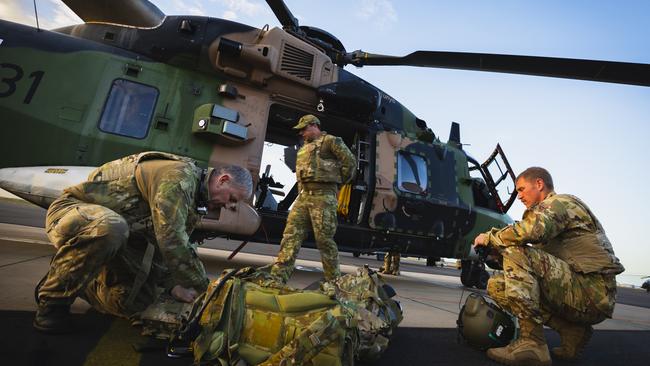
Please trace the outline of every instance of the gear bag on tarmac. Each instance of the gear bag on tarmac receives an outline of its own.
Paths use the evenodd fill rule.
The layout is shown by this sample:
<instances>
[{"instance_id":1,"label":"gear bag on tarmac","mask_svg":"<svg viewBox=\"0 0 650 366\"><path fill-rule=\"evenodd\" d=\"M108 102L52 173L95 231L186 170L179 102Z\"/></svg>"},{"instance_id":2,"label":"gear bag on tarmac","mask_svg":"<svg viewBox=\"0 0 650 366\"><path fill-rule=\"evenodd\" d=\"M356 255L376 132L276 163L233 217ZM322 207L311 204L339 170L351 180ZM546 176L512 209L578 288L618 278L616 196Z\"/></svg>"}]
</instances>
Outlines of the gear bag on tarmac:
<instances>
[{"instance_id":1,"label":"gear bag on tarmac","mask_svg":"<svg viewBox=\"0 0 650 366\"><path fill-rule=\"evenodd\" d=\"M193 310L176 338L191 340L195 363L202 365L287 365L340 366L353 365L356 359L365 361L378 358L386 349L393 330L402 321L402 311L398 302L390 298L395 294L394 290L383 282L377 273L364 267L339 279L336 284L336 298L330 297L319 291L299 290L286 287L269 285L268 273L249 268L225 271L219 278L211 282L205 294L195 302Z\"/></svg>"}]
</instances>

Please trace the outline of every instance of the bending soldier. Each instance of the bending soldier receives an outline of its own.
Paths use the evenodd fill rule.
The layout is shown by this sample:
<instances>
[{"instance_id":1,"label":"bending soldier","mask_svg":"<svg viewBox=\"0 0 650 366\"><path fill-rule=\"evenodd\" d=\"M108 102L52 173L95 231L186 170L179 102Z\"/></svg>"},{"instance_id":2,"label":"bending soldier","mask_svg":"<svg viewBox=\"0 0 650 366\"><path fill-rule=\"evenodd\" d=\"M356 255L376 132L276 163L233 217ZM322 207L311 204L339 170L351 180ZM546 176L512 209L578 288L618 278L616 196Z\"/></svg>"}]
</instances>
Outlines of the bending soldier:
<instances>
[{"instance_id":1,"label":"bending soldier","mask_svg":"<svg viewBox=\"0 0 650 366\"><path fill-rule=\"evenodd\" d=\"M296 174L299 194L289 214L281 243L281 247L277 258L271 269L271 274L283 283L287 282L293 271L297 255L309 229L313 229L316 244L321 253L325 280L330 283L340 276L337 246L333 239L337 224L337 184L348 183L353 179L356 166L355 158L343 141L339 138L320 130L320 120L312 115L304 115L293 128L299 130L305 142L297 153Z\"/></svg>"},{"instance_id":2,"label":"bending soldier","mask_svg":"<svg viewBox=\"0 0 650 366\"><path fill-rule=\"evenodd\" d=\"M493 229L476 237L474 246L490 245L500 253L503 259L503 274L491 278L488 283L488 293L498 304L518 317L520 326L520 337L505 347L489 349L487 353L489 358L508 365L551 365L551 359L543 332L543 324L559 332L562 346L552 349L553 356L563 359L576 359L590 338L593 325L611 317L614 309L616 289L615 275L625 271L616 256L601 224L588 207L577 197L565 194L555 194L551 175L544 168L532 167L527 169L516 178L518 197L526 207L522 220L502 229Z\"/></svg>"},{"instance_id":3,"label":"bending soldier","mask_svg":"<svg viewBox=\"0 0 650 366\"><path fill-rule=\"evenodd\" d=\"M144 309L155 300L161 289L165 289L178 301L191 302L206 288L208 281L205 270L189 240L189 236L199 219L199 213L206 213L198 207L203 206L213 212L251 196L252 182L250 173L242 167L227 165L204 170L196 166L193 160L165 153L146 152L107 163L93 171L86 182L70 187L49 207L46 218L47 236L57 249L48 273L37 288L38 308L33 326L40 331L56 333L72 331L69 308L77 296L85 299L98 311L124 317L129 317Z\"/></svg>"}]
</instances>

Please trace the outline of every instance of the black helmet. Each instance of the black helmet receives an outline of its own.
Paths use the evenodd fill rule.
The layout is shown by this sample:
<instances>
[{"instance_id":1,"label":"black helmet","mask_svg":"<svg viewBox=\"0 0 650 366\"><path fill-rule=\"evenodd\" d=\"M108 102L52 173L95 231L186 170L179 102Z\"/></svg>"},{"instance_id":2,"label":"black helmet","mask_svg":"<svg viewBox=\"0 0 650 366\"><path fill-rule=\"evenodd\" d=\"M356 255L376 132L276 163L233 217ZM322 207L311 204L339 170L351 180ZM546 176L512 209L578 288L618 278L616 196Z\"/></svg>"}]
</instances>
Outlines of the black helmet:
<instances>
[{"instance_id":1,"label":"black helmet","mask_svg":"<svg viewBox=\"0 0 650 366\"><path fill-rule=\"evenodd\" d=\"M514 317L502 309L491 299L480 295L476 293L472 293L467 298L465 304L462 308L457 321L459 335L464 339L472 346L483 350L495 347L502 347L510 343L514 337L516 328L515 324Z\"/></svg>"}]
</instances>

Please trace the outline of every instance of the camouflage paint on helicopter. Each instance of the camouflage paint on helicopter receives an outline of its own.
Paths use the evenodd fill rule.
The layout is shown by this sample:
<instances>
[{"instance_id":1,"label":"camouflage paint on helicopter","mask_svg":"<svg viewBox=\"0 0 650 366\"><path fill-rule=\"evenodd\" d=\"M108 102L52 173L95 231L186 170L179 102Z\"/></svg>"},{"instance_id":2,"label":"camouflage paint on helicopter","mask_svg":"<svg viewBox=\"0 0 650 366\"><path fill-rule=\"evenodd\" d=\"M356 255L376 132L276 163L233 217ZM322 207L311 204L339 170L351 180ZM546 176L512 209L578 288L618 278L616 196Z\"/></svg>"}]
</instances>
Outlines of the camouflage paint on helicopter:
<instances>
[{"instance_id":1,"label":"camouflage paint on helicopter","mask_svg":"<svg viewBox=\"0 0 650 366\"><path fill-rule=\"evenodd\" d=\"M35 33L30 27L12 25L20 31L7 34L0 26L0 32L4 41L0 49L1 64L0 69L5 84L16 84L16 91L0 99L0 106L7 121L20 121L20 123L2 123L2 166L33 165L35 160L41 164L96 165L134 152L156 149L190 156L206 163L210 156L212 144L192 135L190 131L192 111L188 107L195 103L219 102L220 98L214 88L206 88L202 85L215 85L214 77L209 78L193 70L173 67L137 53L100 43L46 31ZM80 27L104 27L104 38L118 37L118 32L111 33L108 25L81 25ZM30 86L34 90L30 102L18 102ZM38 84L21 75L40 72L41 77ZM25 144L11 136L30 136L30 144ZM78 35L83 31L70 26L69 31ZM181 120L170 119L170 115L185 116ZM127 120L136 121L128 126L124 124ZM112 114L114 122L107 120Z\"/></svg>"},{"instance_id":2,"label":"camouflage paint on helicopter","mask_svg":"<svg viewBox=\"0 0 650 366\"><path fill-rule=\"evenodd\" d=\"M206 163L226 161L249 167L254 176L258 174L270 105L275 102L293 103L305 111L316 104L313 86L334 82L337 75L329 59L312 46L304 44L280 29L262 30L225 20L192 16L188 17L168 17L156 28L135 28L113 24L89 23L63 28L55 32L37 31L31 27L0 21L0 85L0 107L5 121L21 121L0 125L2 166L52 165L56 164L95 165L138 151L159 150L185 155ZM323 71L305 75L305 70L285 70L279 51L312 54L313 65L322 67ZM201 117L220 127L227 122L240 133L228 134L199 128ZM217 106L211 115L198 117L194 111L205 105ZM277 73L298 82L290 86L273 79ZM11 136L30 136L30 144L25 144ZM239 45L245 54L237 54ZM311 102L303 101L311 93ZM267 43L263 49L255 47Z\"/></svg>"},{"instance_id":3,"label":"camouflage paint on helicopter","mask_svg":"<svg viewBox=\"0 0 650 366\"><path fill-rule=\"evenodd\" d=\"M471 185L473 180L469 175L466 153L449 143L445 144L436 139L431 142L422 141L406 134L393 131L383 131L377 134L376 153L376 184L369 224L373 228L388 232L395 232L428 237L436 241L438 255L452 257L468 253L471 240L478 231L475 226L492 225L500 227L511 220L507 215L485 208L477 207ZM457 242L464 239L464 245L455 246Z\"/></svg>"},{"instance_id":4,"label":"camouflage paint on helicopter","mask_svg":"<svg viewBox=\"0 0 650 366\"><path fill-rule=\"evenodd\" d=\"M285 28L259 29L226 20L196 16L153 17L154 22L144 27L138 24L124 25L105 13L101 22L83 17L87 23L46 32L0 19L0 118L11 123L0 123L0 168L9 166L62 165L96 166L122 156L146 150L158 150L187 156L209 165L224 161L247 167L256 178L259 174L264 141L293 147L298 141L291 127L302 114L315 113L327 131L342 138L359 157L358 176L350 196L350 214L340 220L337 241L341 250L369 252L395 247L407 255L468 257L470 233L506 224L510 218L493 210L479 210L473 200L465 153L454 142L440 143L426 124L392 97L344 69L340 56L346 52L340 41L326 32L309 26L297 31ZM259 210L264 224L252 237L235 228L242 220L219 218L223 223L214 230L245 240L278 243L292 199L287 198L276 210ZM405 188L419 187L417 179L401 182L401 166L420 166L425 165L420 177L427 182L415 192ZM125 0L120 3L148 3L136 0Z\"/></svg>"}]
</instances>

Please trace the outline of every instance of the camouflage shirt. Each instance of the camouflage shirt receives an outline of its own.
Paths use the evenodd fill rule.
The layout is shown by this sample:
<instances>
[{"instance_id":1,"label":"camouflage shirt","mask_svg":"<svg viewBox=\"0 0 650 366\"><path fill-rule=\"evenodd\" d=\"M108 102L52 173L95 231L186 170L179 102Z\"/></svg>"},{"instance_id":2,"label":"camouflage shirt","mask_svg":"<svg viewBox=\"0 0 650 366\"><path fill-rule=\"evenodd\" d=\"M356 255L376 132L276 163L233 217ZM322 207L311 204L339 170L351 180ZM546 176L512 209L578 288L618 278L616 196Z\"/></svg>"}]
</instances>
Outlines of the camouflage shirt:
<instances>
[{"instance_id":1,"label":"camouflage shirt","mask_svg":"<svg viewBox=\"0 0 650 366\"><path fill-rule=\"evenodd\" d=\"M575 272L590 273L617 274L623 272L624 268L614 253L612 246L601 224L586 205L575 196L551 192L544 200L526 210L521 221L517 222L502 229L494 228L486 233L488 237L488 244L501 248L511 246L517 246L529 243L567 262Z\"/></svg>"},{"instance_id":2,"label":"camouflage shirt","mask_svg":"<svg viewBox=\"0 0 650 366\"><path fill-rule=\"evenodd\" d=\"M306 141L304 145L298 150L296 165L296 175L299 183L319 182L320 183L347 183L353 179L356 162L354 156L341 138L323 132L320 137L311 141Z\"/></svg>"},{"instance_id":3,"label":"camouflage shirt","mask_svg":"<svg viewBox=\"0 0 650 366\"><path fill-rule=\"evenodd\" d=\"M157 258L161 257L163 266L167 268L172 277L171 284L178 284L185 287L192 287L200 291L207 287L208 281L205 270L194 249L189 242L189 235L193 230L199 219L196 209L196 192L201 171L192 160L169 154L150 152L126 157L103 165L91 173L87 182L68 188L65 192L84 202L98 204L111 209L124 217L130 226L131 236L141 234L150 242L157 244Z\"/></svg>"}]
</instances>

